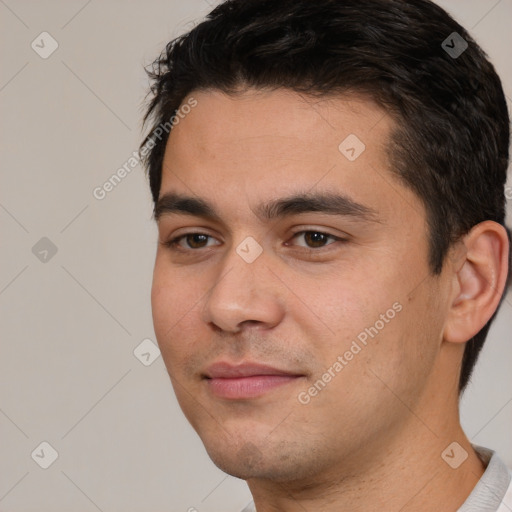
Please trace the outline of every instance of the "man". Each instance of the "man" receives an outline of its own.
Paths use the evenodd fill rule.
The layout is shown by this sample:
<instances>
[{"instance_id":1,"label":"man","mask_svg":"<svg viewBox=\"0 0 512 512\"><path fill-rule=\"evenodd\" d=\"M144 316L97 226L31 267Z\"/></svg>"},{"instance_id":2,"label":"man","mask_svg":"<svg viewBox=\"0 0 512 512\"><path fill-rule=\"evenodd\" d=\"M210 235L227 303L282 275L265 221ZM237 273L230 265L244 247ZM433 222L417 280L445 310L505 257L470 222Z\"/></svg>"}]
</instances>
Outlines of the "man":
<instances>
[{"instance_id":1,"label":"man","mask_svg":"<svg viewBox=\"0 0 512 512\"><path fill-rule=\"evenodd\" d=\"M257 511L506 511L512 508L511 473L491 450L472 446L459 424L458 403L505 291L510 254L509 235L504 225L506 168L508 164L509 120L501 83L487 57L463 28L441 9L427 0L234 0L219 4L202 24L170 43L152 68L153 95L146 117L154 125L141 148L149 174L159 235L152 292L153 318L157 339L181 408L218 468L248 482Z\"/></svg>"}]
</instances>

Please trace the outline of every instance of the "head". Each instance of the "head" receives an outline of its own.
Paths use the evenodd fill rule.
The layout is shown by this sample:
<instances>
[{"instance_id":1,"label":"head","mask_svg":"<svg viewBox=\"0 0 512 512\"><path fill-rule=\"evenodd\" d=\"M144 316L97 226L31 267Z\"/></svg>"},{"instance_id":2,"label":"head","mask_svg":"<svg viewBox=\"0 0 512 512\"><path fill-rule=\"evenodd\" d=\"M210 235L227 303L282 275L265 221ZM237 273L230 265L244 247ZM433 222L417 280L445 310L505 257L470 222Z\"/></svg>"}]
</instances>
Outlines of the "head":
<instances>
[{"instance_id":1,"label":"head","mask_svg":"<svg viewBox=\"0 0 512 512\"><path fill-rule=\"evenodd\" d=\"M509 259L509 237L504 227L506 170L508 165L509 117L500 81L491 63L469 34L438 6L426 0L310 1L233 0L220 4L198 27L168 44L152 70L153 96L145 120L153 125L140 150L147 166L159 232L152 297L155 332L181 406L219 467L245 479L256 475L290 479L307 457L306 470L325 467L343 452L349 465L351 451L398 434L410 415L396 400L396 393L407 403L428 408L427 399L440 384L448 395L456 397L464 390L503 296ZM276 367L289 374L264 395L238 399L215 378L212 362L240 363L248 360ZM445 47L461 44L454 31L469 45L456 59ZM177 244L164 244L182 235Z\"/></svg>"}]
</instances>

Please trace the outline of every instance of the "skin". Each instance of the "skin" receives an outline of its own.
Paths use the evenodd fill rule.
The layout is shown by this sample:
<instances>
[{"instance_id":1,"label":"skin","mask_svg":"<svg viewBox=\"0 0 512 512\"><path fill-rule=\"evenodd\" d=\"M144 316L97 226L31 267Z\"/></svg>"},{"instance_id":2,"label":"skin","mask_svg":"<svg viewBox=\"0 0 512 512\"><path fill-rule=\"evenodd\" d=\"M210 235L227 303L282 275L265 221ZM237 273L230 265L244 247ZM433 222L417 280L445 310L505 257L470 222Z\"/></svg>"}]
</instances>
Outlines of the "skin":
<instances>
[{"instance_id":1,"label":"skin","mask_svg":"<svg viewBox=\"0 0 512 512\"><path fill-rule=\"evenodd\" d=\"M245 90L234 96L215 91L194 91L197 106L173 128L165 153L160 196L173 191L210 201L219 214L220 221L182 214L162 214L158 219L159 243L156 256L152 292L153 319L158 343L182 410L199 435L214 463L224 471L247 481L259 512L278 511L458 510L485 470L459 424L457 383L464 343L484 325L497 307L505 282L508 243L504 228L490 221L478 225L451 250L441 275L432 276L428 264L428 239L425 210L419 198L392 175L386 149L395 122L368 98L353 96L312 99L288 90L263 91ZM231 400L214 396L202 375L210 364L220 360L261 362L302 376L255 399ZM374 220L312 212L266 221L255 215L257 204L298 193L339 192L377 212ZM402 308L306 405L298 400L351 346L358 334L374 324L397 302ZM367 147L355 161L349 161L337 147L350 134L355 134ZM468 453L467 460L453 470L440 455L454 441ZM249 264L235 250L250 235L264 251ZM190 232L206 234L211 238L182 238L178 251L163 245L167 240ZM328 237L311 239L304 231L344 238L344 242Z\"/></svg>"}]
</instances>

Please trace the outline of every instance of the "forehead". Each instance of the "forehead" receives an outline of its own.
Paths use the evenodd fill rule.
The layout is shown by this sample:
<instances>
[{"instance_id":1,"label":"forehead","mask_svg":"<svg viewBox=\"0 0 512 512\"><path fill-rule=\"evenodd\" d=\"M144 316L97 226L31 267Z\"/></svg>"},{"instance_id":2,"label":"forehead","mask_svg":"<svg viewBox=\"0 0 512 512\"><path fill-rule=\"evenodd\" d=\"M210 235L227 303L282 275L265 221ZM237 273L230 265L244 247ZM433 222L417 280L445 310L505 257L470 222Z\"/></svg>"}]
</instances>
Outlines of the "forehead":
<instances>
[{"instance_id":1,"label":"forehead","mask_svg":"<svg viewBox=\"0 0 512 512\"><path fill-rule=\"evenodd\" d=\"M243 212L248 197L256 198L255 204L265 199L290 196L297 192L314 192L315 188L340 193L383 213L401 207L403 201L418 201L391 175L387 147L394 123L390 116L372 101L362 96L334 96L315 98L287 90L248 90L231 96L219 91L196 91L190 95L198 104L172 129L165 152L160 195L171 192L210 198L210 202L229 207L232 214Z\"/></svg>"},{"instance_id":2,"label":"forehead","mask_svg":"<svg viewBox=\"0 0 512 512\"><path fill-rule=\"evenodd\" d=\"M273 158L293 147L298 156L305 156L308 151L317 151L317 157L329 150L337 149L343 135L356 134L362 139L382 140L388 137L392 122L391 118L369 98L361 95L333 95L317 98L286 89L268 90L249 89L230 95L216 90L195 92L189 96L196 98L197 105L173 130L168 141L168 150L184 152L188 149L194 151L186 157L201 157L203 152L219 152L226 144L232 157L242 156L264 145Z\"/></svg>"}]
</instances>

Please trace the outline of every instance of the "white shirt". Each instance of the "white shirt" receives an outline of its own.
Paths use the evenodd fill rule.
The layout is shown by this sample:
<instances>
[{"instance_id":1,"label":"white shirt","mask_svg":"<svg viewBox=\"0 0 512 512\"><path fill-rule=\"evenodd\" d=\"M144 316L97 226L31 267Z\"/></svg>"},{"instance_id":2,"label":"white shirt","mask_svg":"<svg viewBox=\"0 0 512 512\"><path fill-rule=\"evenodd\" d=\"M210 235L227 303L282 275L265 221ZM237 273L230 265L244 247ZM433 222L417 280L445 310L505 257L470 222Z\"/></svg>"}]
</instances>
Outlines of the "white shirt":
<instances>
[{"instance_id":1,"label":"white shirt","mask_svg":"<svg viewBox=\"0 0 512 512\"><path fill-rule=\"evenodd\" d=\"M494 451L481 447L472 445L486 467L485 471L473 490L464 503L457 512L512 512L512 473L497 455Z\"/></svg>"},{"instance_id":2,"label":"white shirt","mask_svg":"<svg viewBox=\"0 0 512 512\"><path fill-rule=\"evenodd\" d=\"M456 512L512 512L512 473L497 455L494 451L474 445L473 447L486 467L486 470L464 503ZM254 502L251 501L241 512L257 512L254 506Z\"/></svg>"}]
</instances>

